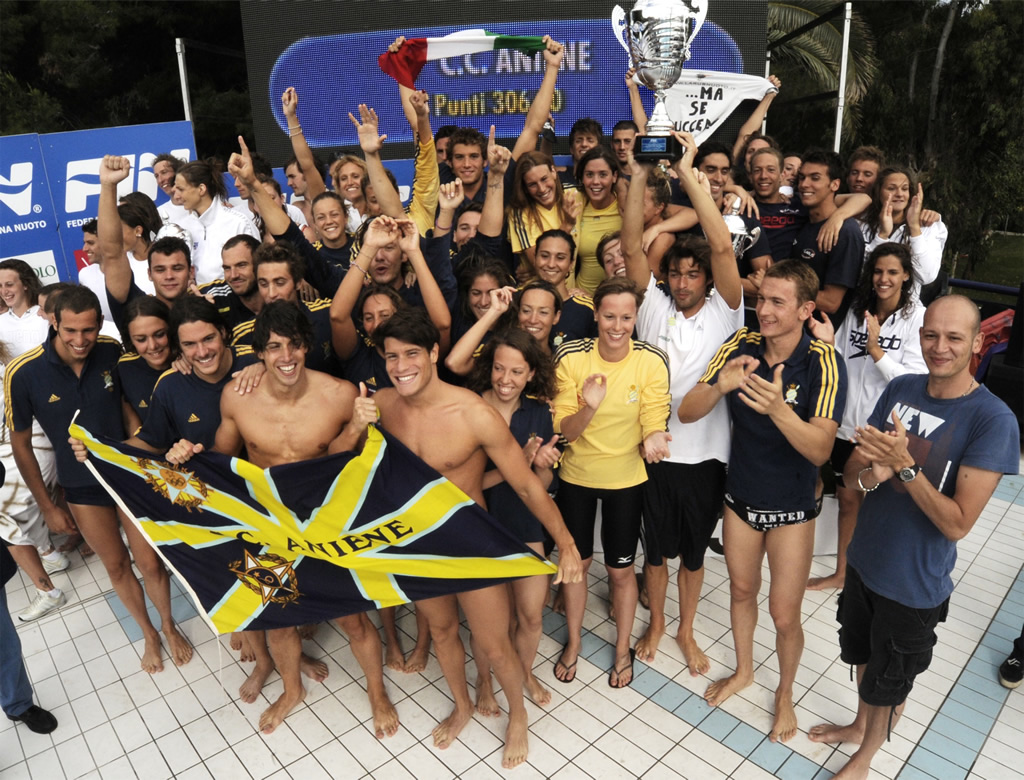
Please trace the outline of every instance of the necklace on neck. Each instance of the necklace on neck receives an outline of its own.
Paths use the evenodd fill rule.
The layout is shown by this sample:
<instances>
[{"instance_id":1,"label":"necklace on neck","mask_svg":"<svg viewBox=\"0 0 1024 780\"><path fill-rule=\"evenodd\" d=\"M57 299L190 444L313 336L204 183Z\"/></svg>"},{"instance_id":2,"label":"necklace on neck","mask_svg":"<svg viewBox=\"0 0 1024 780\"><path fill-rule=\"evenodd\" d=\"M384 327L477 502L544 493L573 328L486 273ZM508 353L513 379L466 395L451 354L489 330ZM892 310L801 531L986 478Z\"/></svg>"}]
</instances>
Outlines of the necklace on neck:
<instances>
[{"instance_id":1,"label":"necklace on neck","mask_svg":"<svg viewBox=\"0 0 1024 780\"><path fill-rule=\"evenodd\" d=\"M967 390L959 397L962 398L969 394L975 387L977 383L973 378Z\"/></svg>"}]
</instances>

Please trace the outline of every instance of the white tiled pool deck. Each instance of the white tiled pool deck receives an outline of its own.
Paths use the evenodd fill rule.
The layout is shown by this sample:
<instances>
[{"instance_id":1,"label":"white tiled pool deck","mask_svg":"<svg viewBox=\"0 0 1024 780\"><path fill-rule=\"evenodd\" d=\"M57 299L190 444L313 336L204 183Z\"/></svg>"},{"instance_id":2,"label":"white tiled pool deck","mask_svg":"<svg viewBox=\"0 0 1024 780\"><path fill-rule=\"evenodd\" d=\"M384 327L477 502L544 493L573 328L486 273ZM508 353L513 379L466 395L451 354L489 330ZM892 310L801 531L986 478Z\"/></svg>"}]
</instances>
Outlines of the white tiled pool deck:
<instances>
[{"instance_id":1,"label":"white tiled pool deck","mask_svg":"<svg viewBox=\"0 0 1024 780\"><path fill-rule=\"evenodd\" d=\"M544 710L527 701L531 735L529 763L508 773L499 766L505 720L476 717L448 751L434 750L429 732L452 706L439 666L433 656L424 673L408 675L385 670L387 687L403 722L398 735L382 741L374 738L362 675L339 629L322 624L305 652L325 660L331 671L325 683L309 685L307 699L272 736L264 737L254 728L260 712L280 693L276 674L255 704L242 704L234 694L249 671L196 614L184 595L175 597L175 613L198 651L190 664L151 676L139 670L142 637L114 595L100 563L75 554L72 569L54 578L69 594L69 604L57 613L19 629L38 704L53 711L61 725L52 735L41 736L0 718L0 778L248 778L484 778L510 774L514 777L605 778L827 778L844 763L853 748L811 744L805 732L818 722L851 720L858 700L848 670L838 659L834 592L808 592L803 605L806 646L795 692L801 732L785 746L767 741L777 669L773 631L764 601L756 636L756 683L714 711L700 699L710 679L691 677L673 640L678 604L670 599L668 633L652 666L636 663L637 676L629 690L611 690L606 683L615 628L607 616L607 582L600 565L593 568L583 653L574 683L558 684L550 670L564 639L564 619L548 613L537 662L538 676L552 689L553 701ZM1024 776L1024 686L1013 692L999 686L996 674L1024 620L1024 477L1005 477L960 551L948 621L941 625L932 668L918 678L901 721L874 763L873 778L1007 780ZM714 678L734 668L728 615L728 586L723 559L710 557L697 619L698 638L712 659ZM16 577L8 586L8 603L15 615L29 602L27 583ZM834 557L816 558L813 574L825 574L834 567ZM414 616L403 608L399 628L415 634ZM633 636L642 634L646 613L639 608Z\"/></svg>"}]
</instances>

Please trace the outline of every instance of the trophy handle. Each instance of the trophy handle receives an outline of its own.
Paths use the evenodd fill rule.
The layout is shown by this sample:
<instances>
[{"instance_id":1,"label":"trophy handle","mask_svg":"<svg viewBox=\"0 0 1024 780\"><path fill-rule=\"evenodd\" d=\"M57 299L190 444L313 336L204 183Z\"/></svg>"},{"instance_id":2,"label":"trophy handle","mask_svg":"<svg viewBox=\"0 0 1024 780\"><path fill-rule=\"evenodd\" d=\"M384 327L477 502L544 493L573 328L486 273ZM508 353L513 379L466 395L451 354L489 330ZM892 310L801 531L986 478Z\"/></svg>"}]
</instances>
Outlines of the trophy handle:
<instances>
[{"instance_id":1,"label":"trophy handle","mask_svg":"<svg viewBox=\"0 0 1024 780\"><path fill-rule=\"evenodd\" d=\"M632 61L628 44L625 39L626 23L626 13L621 6L617 5L612 10L611 22L616 39L625 50L630 57L631 65Z\"/></svg>"},{"instance_id":2,"label":"trophy handle","mask_svg":"<svg viewBox=\"0 0 1024 780\"><path fill-rule=\"evenodd\" d=\"M695 13L693 24L691 40L695 40L698 33L706 18L708 7L706 0L693 0L690 4Z\"/></svg>"}]
</instances>

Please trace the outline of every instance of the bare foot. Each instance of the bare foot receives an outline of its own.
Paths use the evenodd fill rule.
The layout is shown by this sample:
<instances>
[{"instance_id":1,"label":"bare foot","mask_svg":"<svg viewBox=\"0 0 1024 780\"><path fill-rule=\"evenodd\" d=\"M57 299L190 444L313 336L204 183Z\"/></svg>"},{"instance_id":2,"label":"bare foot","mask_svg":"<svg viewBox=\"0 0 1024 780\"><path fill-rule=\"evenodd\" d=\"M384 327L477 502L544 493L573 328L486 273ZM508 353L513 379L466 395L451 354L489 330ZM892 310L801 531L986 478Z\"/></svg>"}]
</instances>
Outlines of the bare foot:
<instances>
[{"instance_id":1,"label":"bare foot","mask_svg":"<svg viewBox=\"0 0 1024 780\"><path fill-rule=\"evenodd\" d=\"M403 651L399 641L393 641L386 644L385 655L385 665L389 668L396 671L406 671L406 665Z\"/></svg>"},{"instance_id":2,"label":"bare foot","mask_svg":"<svg viewBox=\"0 0 1024 780\"><path fill-rule=\"evenodd\" d=\"M160 642L159 634L155 634L151 637L146 637L144 653L141 660L141 668L148 673L152 674L163 670L161 641Z\"/></svg>"},{"instance_id":3,"label":"bare foot","mask_svg":"<svg viewBox=\"0 0 1024 780\"><path fill-rule=\"evenodd\" d=\"M264 734L270 734L280 725L288 714L305 699L306 692L301 683L294 692L285 691L269 708L262 713L259 723L259 730Z\"/></svg>"},{"instance_id":4,"label":"bare foot","mask_svg":"<svg viewBox=\"0 0 1024 780\"><path fill-rule=\"evenodd\" d=\"M520 716L510 717L508 727L506 732L505 747L503 752L502 763L503 768L508 769L514 768L526 761L528 753L528 738L527 717L524 709Z\"/></svg>"},{"instance_id":5,"label":"bare foot","mask_svg":"<svg viewBox=\"0 0 1024 780\"><path fill-rule=\"evenodd\" d=\"M864 737L863 729L856 722L846 725L820 724L811 728L809 732L809 738L812 742L828 744L837 744L841 743L860 744Z\"/></svg>"},{"instance_id":6,"label":"bare foot","mask_svg":"<svg viewBox=\"0 0 1024 780\"><path fill-rule=\"evenodd\" d=\"M796 734L798 727L797 719L791 695L783 696L777 693L775 699L775 718L769 738L772 742L786 742Z\"/></svg>"},{"instance_id":7,"label":"bare foot","mask_svg":"<svg viewBox=\"0 0 1024 780\"><path fill-rule=\"evenodd\" d=\"M392 736L397 732L399 725L399 717L397 712L385 692L379 698L370 693L369 697L372 711L375 734L378 739Z\"/></svg>"},{"instance_id":8,"label":"bare foot","mask_svg":"<svg viewBox=\"0 0 1024 780\"><path fill-rule=\"evenodd\" d=\"M551 692L538 681L531 671L524 675L524 686L531 700L537 705L542 707L548 705L551 700Z\"/></svg>"},{"instance_id":9,"label":"bare foot","mask_svg":"<svg viewBox=\"0 0 1024 780\"><path fill-rule=\"evenodd\" d=\"M323 682L327 677L329 672L327 666L324 662L314 659L304 653L300 657L300 671L315 682Z\"/></svg>"},{"instance_id":10,"label":"bare foot","mask_svg":"<svg viewBox=\"0 0 1024 780\"><path fill-rule=\"evenodd\" d=\"M94 555L94 552L88 543L88 542L83 541L78 550L82 557L86 558Z\"/></svg>"},{"instance_id":11,"label":"bare foot","mask_svg":"<svg viewBox=\"0 0 1024 780\"><path fill-rule=\"evenodd\" d=\"M274 664L268 661L265 665L257 664L246 680L239 688L239 696L242 701L247 703L251 703L255 701L261 691L266 680L274 668Z\"/></svg>"},{"instance_id":12,"label":"bare foot","mask_svg":"<svg viewBox=\"0 0 1024 780\"><path fill-rule=\"evenodd\" d=\"M500 715L501 711L494 694L492 679L490 673L483 676L478 676L476 683L477 698L476 701L476 709L481 715L495 717Z\"/></svg>"},{"instance_id":13,"label":"bare foot","mask_svg":"<svg viewBox=\"0 0 1024 780\"><path fill-rule=\"evenodd\" d=\"M414 673L421 672L425 669L429 656L429 640L423 643L417 643L409 657L404 663L403 671L407 673Z\"/></svg>"},{"instance_id":14,"label":"bare foot","mask_svg":"<svg viewBox=\"0 0 1024 780\"><path fill-rule=\"evenodd\" d=\"M710 706L716 706L722 703L733 694L738 692L749 686L753 680L753 675L742 677L737 672L730 676L712 683L708 686L704 698Z\"/></svg>"},{"instance_id":15,"label":"bare foot","mask_svg":"<svg viewBox=\"0 0 1024 780\"><path fill-rule=\"evenodd\" d=\"M558 586L552 599L552 603L551 608L553 612L564 615L565 613L565 607L564 594L561 586Z\"/></svg>"},{"instance_id":16,"label":"bare foot","mask_svg":"<svg viewBox=\"0 0 1024 780\"><path fill-rule=\"evenodd\" d=\"M841 589L844 587L845 578L843 574L836 573L827 577L815 578L809 578L807 585L807 590L818 590Z\"/></svg>"},{"instance_id":17,"label":"bare foot","mask_svg":"<svg viewBox=\"0 0 1024 780\"><path fill-rule=\"evenodd\" d=\"M257 656L252 644L253 640L251 634L241 633L241 646L240 661L245 662L251 662L256 661Z\"/></svg>"},{"instance_id":18,"label":"bare foot","mask_svg":"<svg viewBox=\"0 0 1024 780\"><path fill-rule=\"evenodd\" d=\"M163 630L164 635L167 640L169 653L171 659L176 666L181 666L188 663L191 659L193 654L193 649L190 643L177 629L173 624L165 626Z\"/></svg>"},{"instance_id":19,"label":"bare foot","mask_svg":"<svg viewBox=\"0 0 1024 780\"><path fill-rule=\"evenodd\" d=\"M456 707L450 715L433 729L432 734L435 747L442 750L448 748L455 740L461 731L472 718L472 708L462 709Z\"/></svg>"},{"instance_id":20,"label":"bare foot","mask_svg":"<svg viewBox=\"0 0 1024 780\"><path fill-rule=\"evenodd\" d=\"M711 664L709 660L696 643L692 636L682 638L677 634L676 641L683 654L691 675L695 677L710 671Z\"/></svg>"},{"instance_id":21,"label":"bare foot","mask_svg":"<svg viewBox=\"0 0 1024 780\"><path fill-rule=\"evenodd\" d=\"M635 649L637 659L647 663L651 662L655 659L659 644L664 632L663 628L656 627L652 623L644 634L637 642Z\"/></svg>"},{"instance_id":22,"label":"bare foot","mask_svg":"<svg viewBox=\"0 0 1024 780\"><path fill-rule=\"evenodd\" d=\"M301 640L307 640L312 639L316 633L319 624L314 623L312 624L306 624L296 627Z\"/></svg>"},{"instance_id":23,"label":"bare foot","mask_svg":"<svg viewBox=\"0 0 1024 780\"><path fill-rule=\"evenodd\" d=\"M230 635L229 644L230 648L235 651L238 652L242 650L243 644L242 638L240 632L234 632Z\"/></svg>"}]
</instances>

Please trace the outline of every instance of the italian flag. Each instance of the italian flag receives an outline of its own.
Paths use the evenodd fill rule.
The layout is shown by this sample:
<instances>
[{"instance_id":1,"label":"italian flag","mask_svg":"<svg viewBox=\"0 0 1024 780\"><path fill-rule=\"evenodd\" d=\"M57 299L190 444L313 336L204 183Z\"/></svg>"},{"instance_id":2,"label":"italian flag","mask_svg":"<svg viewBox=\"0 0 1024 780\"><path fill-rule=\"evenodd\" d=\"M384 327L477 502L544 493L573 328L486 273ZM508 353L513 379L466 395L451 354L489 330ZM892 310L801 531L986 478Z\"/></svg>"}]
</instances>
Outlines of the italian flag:
<instances>
[{"instance_id":1,"label":"italian flag","mask_svg":"<svg viewBox=\"0 0 1024 780\"><path fill-rule=\"evenodd\" d=\"M524 53L536 53L546 49L541 36L517 36L499 35L479 29L461 31L444 37L407 39L397 53L385 52L377 59L381 70L395 79L401 85L412 88L425 63L429 61L485 52L497 49L514 49Z\"/></svg>"}]
</instances>

